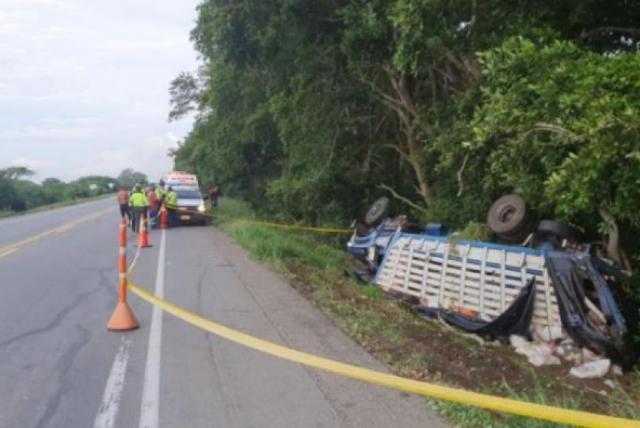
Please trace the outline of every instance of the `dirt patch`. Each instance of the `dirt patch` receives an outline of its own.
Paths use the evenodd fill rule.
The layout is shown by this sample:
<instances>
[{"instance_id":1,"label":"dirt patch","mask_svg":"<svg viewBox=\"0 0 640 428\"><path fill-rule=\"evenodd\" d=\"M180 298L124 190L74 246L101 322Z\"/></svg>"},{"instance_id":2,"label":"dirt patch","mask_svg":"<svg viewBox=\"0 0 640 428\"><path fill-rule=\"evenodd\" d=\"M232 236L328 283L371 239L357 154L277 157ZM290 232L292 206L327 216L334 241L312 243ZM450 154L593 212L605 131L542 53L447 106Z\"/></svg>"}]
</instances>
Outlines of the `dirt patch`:
<instances>
[{"instance_id":1,"label":"dirt patch","mask_svg":"<svg viewBox=\"0 0 640 428\"><path fill-rule=\"evenodd\" d=\"M508 344L477 340L436 320L424 320L412 310L409 303L387 297L369 287L360 286L345 278L338 272L323 272L301 265L289 266L291 285L331 316L340 327L380 360L386 363L398 374L416 379L433 381L480 392L487 392L503 396L538 397L542 394L546 403L567 404L589 411L626 417L636 417L640 404L640 376L637 372L609 378L616 383L612 390L602 379L577 379L567 375L571 366L567 364L537 368L530 365L523 356L516 354Z\"/></svg>"}]
</instances>

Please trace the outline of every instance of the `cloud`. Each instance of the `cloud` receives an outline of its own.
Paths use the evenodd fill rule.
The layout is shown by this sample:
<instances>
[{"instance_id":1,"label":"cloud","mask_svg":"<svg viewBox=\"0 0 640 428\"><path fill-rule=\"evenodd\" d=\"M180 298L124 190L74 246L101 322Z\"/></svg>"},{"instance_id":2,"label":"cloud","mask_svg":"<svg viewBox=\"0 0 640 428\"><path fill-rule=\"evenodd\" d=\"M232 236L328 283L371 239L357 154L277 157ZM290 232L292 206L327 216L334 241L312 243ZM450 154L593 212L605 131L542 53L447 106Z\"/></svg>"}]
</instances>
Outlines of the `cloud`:
<instances>
[{"instance_id":1,"label":"cloud","mask_svg":"<svg viewBox=\"0 0 640 428\"><path fill-rule=\"evenodd\" d=\"M90 128L84 128L78 127L74 128L68 127L70 128L39 128L33 127L31 128L17 129L0 131L0 141L5 140L13 140L36 139L51 141L54 140L63 140L67 141L72 140L85 140L93 137L99 133L100 129Z\"/></svg>"},{"instance_id":2,"label":"cloud","mask_svg":"<svg viewBox=\"0 0 640 428\"><path fill-rule=\"evenodd\" d=\"M138 145L126 147L122 146L104 149L92 154L81 163L70 164L70 175L76 177L94 174L99 174L115 176L122 170L126 168L133 168L146 174L151 181L156 181L166 172L172 169L171 159L167 155L170 148L176 148L178 137L169 131L165 136L150 135L143 139Z\"/></svg>"},{"instance_id":3,"label":"cloud","mask_svg":"<svg viewBox=\"0 0 640 428\"><path fill-rule=\"evenodd\" d=\"M190 43L188 34L177 33L175 34L169 35L158 40L153 40L149 39L145 40L115 40L107 42L104 46L105 49L121 54L126 54L135 51L148 52L151 50L159 50L161 51L168 48L175 48L179 47L186 48L190 48Z\"/></svg>"},{"instance_id":4,"label":"cloud","mask_svg":"<svg viewBox=\"0 0 640 428\"><path fill-rule=\"evenodd\" d=\"M170 131L170 132L167 133L167 140L177 145L177 144L180 140L180 138Z\"/></svg>"},{"instance_id":5,"label":"cloud","mask_svg":"<svg viewBox=\"0 0 640 428\"><path fill-rule=\"evenodd\" d=\"M88 91L62 92L43 94L30 95L17 93L14 89L5 95L4 100L20 101L24 101L38 103L46 102L73 101L87 101L92 100L94 95Z\"/></svg>"},{"instance_id":6,"label":"cloud","mask_svg":"<svg viewBox=\"0 0 640 428\"><path fill-rule=\"evenodd\" d=\"M11 166L21 166L26 167L32 170L37 172L39 170L43 168L49 168L55 166L55 164L49 160L45 159L38 159L21 157L12 160L9 164Z\"/></svg>"},{"instance_id":7,"label":"cloud","mask_svg":"<svg viewBox=\"0 0 640 428\"><path fill-rule=\"evenodd\" d=\"M32 6L47 6L66 9L74 9L77 5L71 0L2 0L2 6L6 7L9 6L19 7Z\"/></svg>"},{"instance_id":8,"label":"cloud","mask_svg":"<svg viewBox=\"0 0 640 428\"><path fill-rule=\"evenodd\" d=\"M196 17L195 7L200 0L137 0L133 2L106 2L98 0L0 0L0 157L0 168L16 160L30 160L40 176L57 176L66 180L93 173L116 174L125 167L132 167L155 177L172 166L166 151L189 132L191 119L180 122L167 123L169 82L181 71L196 68L196 57L188 38Z\"/></svg>"}]
</instances>

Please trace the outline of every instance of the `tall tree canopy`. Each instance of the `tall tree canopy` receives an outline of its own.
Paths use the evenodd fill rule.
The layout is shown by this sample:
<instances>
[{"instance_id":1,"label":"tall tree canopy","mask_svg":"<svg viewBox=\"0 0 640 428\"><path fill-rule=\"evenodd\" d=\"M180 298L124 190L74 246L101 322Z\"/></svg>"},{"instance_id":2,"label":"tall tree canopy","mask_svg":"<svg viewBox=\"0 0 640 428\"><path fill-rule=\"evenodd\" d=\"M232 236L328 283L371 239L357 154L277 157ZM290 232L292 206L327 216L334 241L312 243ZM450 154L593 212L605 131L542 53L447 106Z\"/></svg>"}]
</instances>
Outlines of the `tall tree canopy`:
<instances>
[{"instance_id":1,"label":"tall tree canopy","mask_svg":"<svg viewBox=\"0 0 640 428\"><path fill-rule=\"evenodd\" d=\"M624 232L640 230L640 180L638 47L640 4L629 0L486 0L245 0L241 1L205 0L198 8L198 19L191 37L203 61L197 71L181 73L171 84L172 120L195 110L197 117L193 130L174 154L177 168L193 170L206 182L215 181L263 209L279 216L314 221L346 221L359 215L376 195L388 193L418 217L446 222L458 227L483 219L491 200L505 192L520 192L542 216L559 216L583 227L591 239L605 238L611 256L621 261L620 244L637 257L636 244L624 242Z\"/></svg>"},{"instance_id":2,"label":"tall tree canopy","mask_svg":"<svg viewBox=\"0 0 640 428\"><path fill-rule=\"evenodd\" d=\"M127 169L122 170L118 177L117 176L117 181L121 186L125 186L130 189L137 184L143 184L143 185L148 183L148 178L144 173L136 171L130 168L125 168Z\"/></svg>"}]
</instances>

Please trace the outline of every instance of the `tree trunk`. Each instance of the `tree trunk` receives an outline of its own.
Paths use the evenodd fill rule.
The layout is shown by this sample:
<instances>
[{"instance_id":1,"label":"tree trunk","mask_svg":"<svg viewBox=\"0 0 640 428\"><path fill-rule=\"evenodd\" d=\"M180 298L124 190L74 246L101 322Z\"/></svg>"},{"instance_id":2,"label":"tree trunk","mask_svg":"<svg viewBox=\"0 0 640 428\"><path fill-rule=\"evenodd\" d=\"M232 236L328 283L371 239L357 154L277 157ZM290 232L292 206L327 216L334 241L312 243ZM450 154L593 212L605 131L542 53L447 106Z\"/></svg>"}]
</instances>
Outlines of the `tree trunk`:
<instances>
[{"instance_id":1,"label":"tree trunk","mask_svg":"<svg viewBox=\"0 0 640 428\"><path fill-rule=\"evenodd\" d=\"M419 111L414 102L407 81L407 77L402 74L399 75L387 67L386 71L392 91L387 92L381 92L380 96L385 105L395 112L398 119L401 132L404 137L395 149L400 153L402 158L409 163L413 171L416 182L416 191L420 197L423 203L427 206L431 203L431 198L429 186L424 173L424 169L420 159L420 151L421 147L418 131L422 129L419 125Z\"/></svg>"},{"instance_id":2,"label":"tree trunk","mask_svg":"<svg viewBox=\"0 0 640 428\"><path fill-rule=\"evenodd\" d=\"M409 149L408 160L413 169L417 184L416 188L419 194L427 207L431 202L431 197L428 184L424 175L423 166L419 159L419 148L417 144L415 136L407 136Z\"/></svg>"},{"instance_id":3,"label":"tree trunk","mask_svg":"<svg viewBox=\"0 0 640 428\"><path fill-rule=\"evenodd\" d=\"M624 255L620 247L620 235L619 228L611 211L610 206L607 202L602 202L598 209L599 214L606 224L608 236L608 240L606 250L607 257L615 262L625 270L631 271L631 267L628 260Z\"/></svg>"}]
</instances>

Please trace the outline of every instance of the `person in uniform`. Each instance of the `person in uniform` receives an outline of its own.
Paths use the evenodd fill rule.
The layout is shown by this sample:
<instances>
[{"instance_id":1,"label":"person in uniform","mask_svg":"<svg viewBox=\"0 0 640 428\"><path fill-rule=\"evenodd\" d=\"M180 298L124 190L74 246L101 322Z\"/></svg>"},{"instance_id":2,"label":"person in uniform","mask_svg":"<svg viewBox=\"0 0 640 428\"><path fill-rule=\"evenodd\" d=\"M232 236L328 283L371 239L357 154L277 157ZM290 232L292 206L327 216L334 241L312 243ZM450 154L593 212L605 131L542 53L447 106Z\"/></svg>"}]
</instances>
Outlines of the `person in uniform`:
<instances>
[{"instance_id":1,"label":"person in uniform","mask_svg":"<svg viewBox=\"0 0 640 428\"><path fill-rule=\"evenodd\" d=\"M178 195L170 185L167 190L167 193L165 197L165 204L168 214L169 226L177 226L177 209Z\"/></svg>"},{"instance_id":2,"label":"person in uniform","mask_svg":"<svg viewBox=\"0 0 640 428\"><path fill-rule=\"evenodd\" d=\"M142 190L142 188L138 183L134 188L132 193L129 199L129 204L131 208L132 222L132 229L135 233L139 231L141 219L143 221L146 219L147 211L149 204L146 196Z\"/></svg>"}]
</instances>

